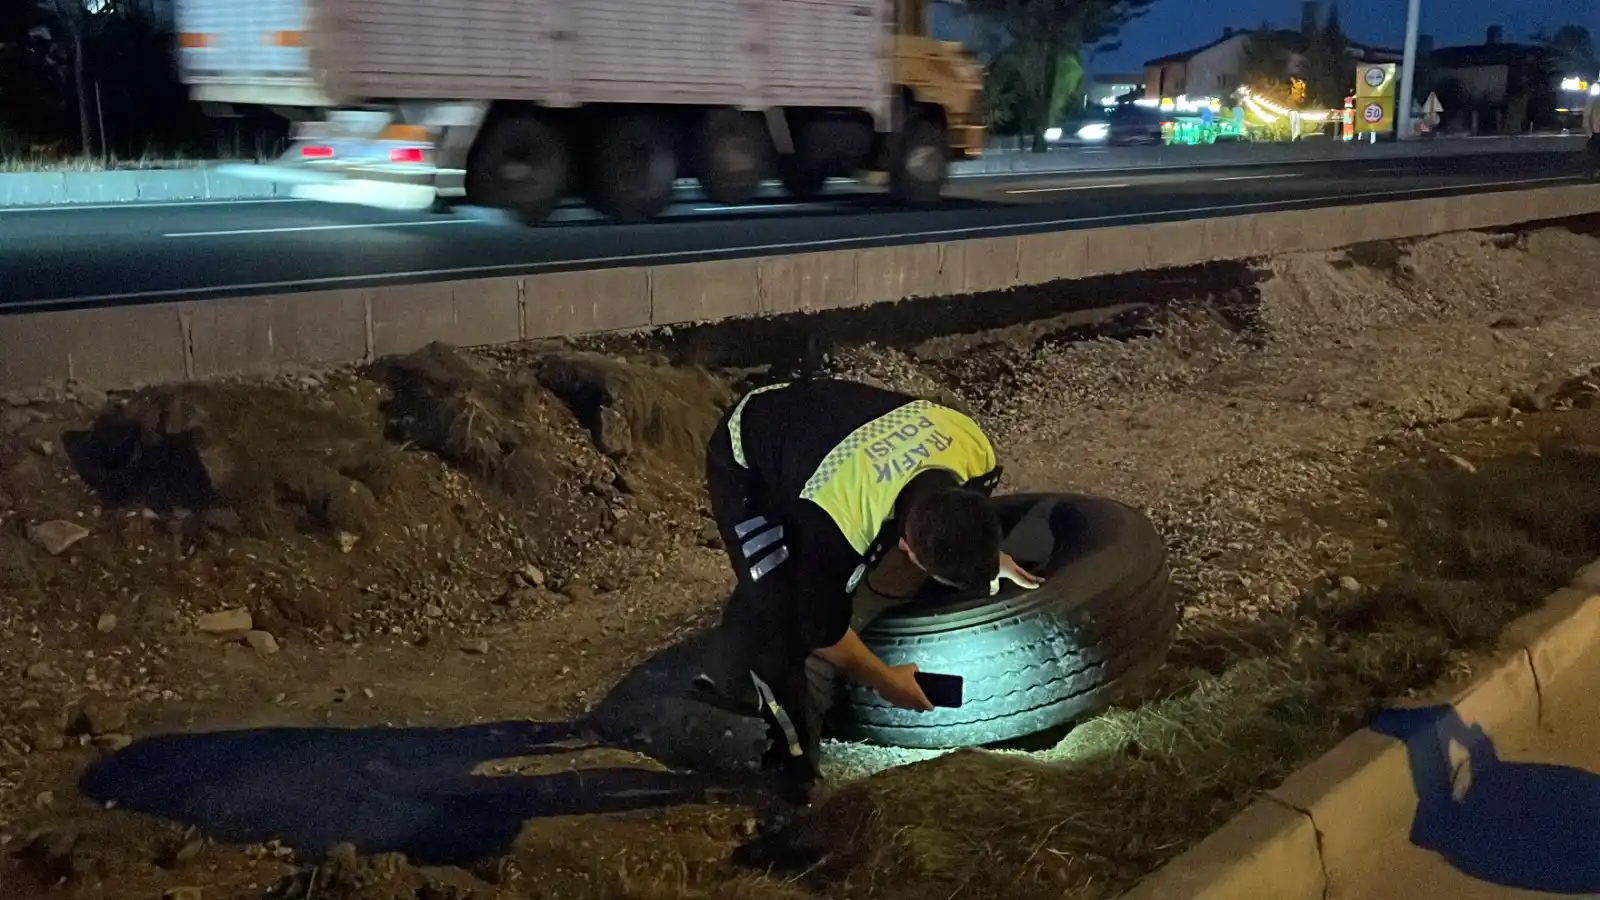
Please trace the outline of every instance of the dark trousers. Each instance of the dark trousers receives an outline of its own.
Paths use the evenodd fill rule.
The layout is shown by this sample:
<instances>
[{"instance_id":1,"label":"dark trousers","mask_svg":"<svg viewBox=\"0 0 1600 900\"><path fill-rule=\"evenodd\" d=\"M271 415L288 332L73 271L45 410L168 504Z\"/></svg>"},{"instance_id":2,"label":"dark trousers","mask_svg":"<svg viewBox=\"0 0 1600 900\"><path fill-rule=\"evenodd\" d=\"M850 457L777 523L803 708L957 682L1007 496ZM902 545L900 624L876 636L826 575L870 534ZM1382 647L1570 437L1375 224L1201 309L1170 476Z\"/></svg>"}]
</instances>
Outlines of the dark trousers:
<instances>
[{"instance_id":1,"label":"dark trousers","mask_svg":"<svg viewBox=\"0 0 1600 900\"><path fill-rule=\"evenodd\" d=\"M794 642L793 609L772 609L769 593L755 590L757 582L767 586L790 575L792 567L805 564L788 558L776 505L757 476L735 460L725 416L708 443L706 479L711 511L738 582L725 608L713 642L705 674L722 696L759 713L767 720L774 744L768 761L802 768L805 777L815 778L821 729L840 691L839 676L834 666ZM852 627L859 632L882 613L902 602L871 591L865 578L853 597ZM800 597L792 600L804 604L808 598Z\"/></svg>"},{"instance_id":2,"label":"dark trousers","mask_svg":"<svg viewBox=\"0 0 1600 900\"><path fill-rule=\"evenodd\" d=\"M815 778L822 719L827 706L818 707L807 685L804 655L794 643L793 609L772 599L777 592L757 590L757 582L767 587L789 577L797 563L789 558L778 510L761 479L734 459L726 415L713 433L706 452L706 484L712 514L737 580L713 639L703 676L723 697L759 715L767 722L773 745L766 760L807 781Z\"/></svg>"}]
</instances>

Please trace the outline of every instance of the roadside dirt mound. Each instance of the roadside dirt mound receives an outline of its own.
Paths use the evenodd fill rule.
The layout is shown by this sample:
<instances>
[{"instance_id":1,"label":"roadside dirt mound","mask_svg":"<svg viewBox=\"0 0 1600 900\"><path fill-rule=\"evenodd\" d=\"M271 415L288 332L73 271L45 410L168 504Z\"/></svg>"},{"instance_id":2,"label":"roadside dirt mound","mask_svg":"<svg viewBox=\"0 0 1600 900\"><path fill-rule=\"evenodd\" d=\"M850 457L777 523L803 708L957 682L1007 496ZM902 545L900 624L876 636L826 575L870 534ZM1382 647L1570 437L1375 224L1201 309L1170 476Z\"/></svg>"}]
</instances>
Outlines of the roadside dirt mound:
<instances>
[{"instance_id":1,"label":"roadside dirt mound","mask_svg":"<svg viewBox=\"0 0 1600 900\"><path fill-rule=\"evenodd\" d=\"M261 626L351 627L353 618L384 597L366 588L388 578L418 583L465 539L476 503L441 480L427 458L403 452L382 440L375 385L343 376L309 392L261 385L182 386L141 391L111 404L83 428L40 423L35 446L51 450L35 454L26 470L11 469L16 483L30 487L23 515L38 527L74 525L83 530L66 546L0 540L1 553L18 560L5 587L19 600L39 599L56 607L50 618L117 617L122 624L162 626L192 612L246 606ZM65 447L65 459L53 449L57 440ZM64 476L68 464L82 482Z\"/></svg>"},{"instance_id":2,"label":"roadside dirt mound","mask_svg":"<svg viewBox=\"0 0 1600 900\"><path fill-rule=\"evenodd\" d=\"M730 393L705 371L671 369L577 353L521 360L511 366L435 344L408 356L382 360L366 372L297 379L292 386L252 384L184 385L143 390L110 402L90 422L73 423L70 412L38 413L16 431L0 432L0 514L17 517L18 530L0 533L0 591L44 621L100 622L159 631L207 611L242 608L251 614L250 627L280 632L289 626L359 633L421 628L421 620L502 597L510 585L536 606L557 601L547 592L600 563L596 553L616 541L632 545L673 538L674 528L654 526L682 516L697 534L696 506L682 502L699 485L701 449Z\"/></svg>"},{"instance_id":3,"label":"roadside dirt mound","mask_svg":"<svg viewBox=\"0 0 1600 900\"><path fill-rule=\"evenodd\" d=\"M276 388L239 388L220 393L197 386L144 390L104 411L87 431L67 434L67 449L81 476L106 508L148 509L164 517L195 518L195 525L223 532L240 531L258 539L274 539L307 530L332 536L343 531L357 537L377 537L379 529L377 490L399 489L390 452L370 431L371 419L334 403L320 409L295 392Z\"/></svg>"},{"instance_id":4,"label":"roadside dirt mound","mask_svg":"<svg viewBox=\"0 0 1600 900\"><path fill-rule=\"evenodd\" d=\"M525 542L528 555L547 571L566 572L590 544L604 535L609 527L608 500L616 493L614 469L589 441L568 410L524 370L495 368L487 359L464 354L442 344L434 344L412 354L379 361L369 373L389 390L389 399L382 404L388 438L401 446L424 449L475 481L517 526L517 538Z\"/></svg>"},{"instance_id":5,"label":"roadside dirt mound","mask_svg":"<svg viewBox=\"0 0 1600 900\"><path fill-rule=\"evenodd\" d=\"M735 398L728 385L700 367L673 368L663 359L628 361L595 353L577 352L546 355L537 362L538 380L562 400L591 434L594 444L631 476L647 477L657 489L683 484L686 475L696 482L704 467L704 447L722 414Z\"/></svg>"}]
</instances>

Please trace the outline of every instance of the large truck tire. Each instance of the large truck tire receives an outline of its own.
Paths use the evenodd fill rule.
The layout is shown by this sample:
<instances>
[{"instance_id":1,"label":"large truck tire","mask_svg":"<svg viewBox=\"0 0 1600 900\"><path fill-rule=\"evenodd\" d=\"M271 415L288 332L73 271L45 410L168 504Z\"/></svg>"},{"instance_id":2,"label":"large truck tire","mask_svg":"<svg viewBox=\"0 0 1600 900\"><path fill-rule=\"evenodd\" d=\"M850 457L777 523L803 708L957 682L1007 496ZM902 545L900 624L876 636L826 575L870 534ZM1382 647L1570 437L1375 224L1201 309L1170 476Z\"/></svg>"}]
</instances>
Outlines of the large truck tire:
<instances>
[{"instance_id":1,"label":"large truck tire","mask_svg":"<svg viewBox=\"0 0 1600 900\"><path fill-rule=\"evenodd\" d=\"M779 180L789 197L797 202L806 203L816 201L824 192L828 177L825 161L820 154L818 124L802 119L798 121L791 121L791 136L793 143L793 153L779 157L777 168Z\"/></svg>"},{"instance_id":2,"label":"large truck tire","mask_svg":"<svg viewBox=\"0 0 1600 900\"><path fill-rule=\"evenodd\" d=\"M899 139L899 150L890 169L890 194L897 202L919 207L937 204L941 198L948 173L949 144L947 130L941 122L924 115L913 114Z\"/></svg>"},{"instance_id":3,"label":"large truck tire","mask_svg":"<svg viewBox=\"0 0 1600 900\"><path fill-rule=\"evenodd\" d=\"M565 132L558 126L531 115L511 115L494 121L473 150L466 178L467 195L472 202L505 210L525 224L536 225L545 221L567 192L570 178L570 152Z\"/></svg>"},{"instance_id":4,"label":"large truck tire","mask_svg":"<svg viewBox=\"0 0 1600 900\"><path fill-rule=\"evenodd\" d=\"M1078 495L1018 494L994 499L1007 537L1003 546L1027 569L1047 579L1038 589L1025 590L1006 582L998 596L976 596L974 592L924 596L881 617L865 629L862 640L889 665L915 664L923 671L964 677L964 706L921 713L891 707L870 689L848 684L829 724L833 736L899 747L937 749L985 745L1015 739L1075 722L1100 712L1162 663L1176 634L1179 612L1168 590L1169 577L1164 543L1149 520L1137 511L1113 501Z\"/></svg>"},{"instance_id":5,"label":"large truck tire","mask_svg":"<svg viewBox=\"0 0 1600 900\"><path fill-rule=\"evenodd\" d=\"M697 178L704 194L711 202L724 205L738 205L748 202L757 193L767 168L766 139L757 122L747 115L733 109L716 109L707 113L701 124L697 144Z\"/></svg>"},{"instance_id":6,"label":"large truck tire","mask_svg":"<svg viewBox=\"0 0 1600 900\"><path fill-rule=\"evenodd\" d=\"M781 160L779 166L779 179L788 196L797 202L806 203L815 201L823 194L827 180L827 174L811 161L796 153Z\"/></svg>"},{"instance_id":7,"label":"large truck tire","mask_svg":"<svg viewBox=\"0 0 1600 900\"><path fill-rule=\"evenodd\" d=\"M670 125L658 117L646 115L620 115L600 124L596 135L594 156L591 160L588 199L591 205L609 218L621 223L642 223L656 218L672 204L678 169L678 161L673 131Z\"/></svg>"}]
</instances>

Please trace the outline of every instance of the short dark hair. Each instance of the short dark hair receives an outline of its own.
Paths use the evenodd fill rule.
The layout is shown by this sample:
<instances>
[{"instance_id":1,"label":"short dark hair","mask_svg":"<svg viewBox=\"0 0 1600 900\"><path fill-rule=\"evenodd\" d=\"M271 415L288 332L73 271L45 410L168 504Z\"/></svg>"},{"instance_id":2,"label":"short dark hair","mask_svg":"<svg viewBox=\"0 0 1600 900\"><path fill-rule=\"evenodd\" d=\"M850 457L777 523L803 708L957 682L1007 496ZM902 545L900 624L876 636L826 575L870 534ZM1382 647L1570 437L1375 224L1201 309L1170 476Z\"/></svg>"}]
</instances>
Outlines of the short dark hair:
<instances>
[{"instance_id":1,"label":"short dark hair","mask_svg":"<svg viewBox=\"0 0 1600 900\"><path fill-rule=\"evenodd\" d=\"M931 574L965 588L987 586L999 572L1000 523L986 496L974 490L957 487L941 487L920 494L914 498L908 508L903 534L918 560Z\"/></svg>"}]
</instances>

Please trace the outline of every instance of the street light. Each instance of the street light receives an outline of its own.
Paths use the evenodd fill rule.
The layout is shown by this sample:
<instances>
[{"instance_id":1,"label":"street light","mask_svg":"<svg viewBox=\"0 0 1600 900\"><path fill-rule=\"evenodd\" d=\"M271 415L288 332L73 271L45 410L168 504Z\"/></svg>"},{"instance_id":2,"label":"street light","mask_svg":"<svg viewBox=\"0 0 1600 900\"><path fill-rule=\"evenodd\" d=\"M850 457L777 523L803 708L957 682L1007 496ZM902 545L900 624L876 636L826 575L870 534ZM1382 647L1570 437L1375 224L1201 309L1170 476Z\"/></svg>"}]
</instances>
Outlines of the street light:
<instances>
[{"instance_id":1,"label":"street light","mask_svg":"<svg viewBox=\"0 0 1600 900\"><path fill-rule=\"evenodd\" d=\"M1398 131L1397 138L1401 140L1410 140L1416 137L1412 114L1415 69L1420 20L1420 0L1409 0L1405 40L1399 89L1399 93L1396 99Z\"/></svg>"}]
</instances>

